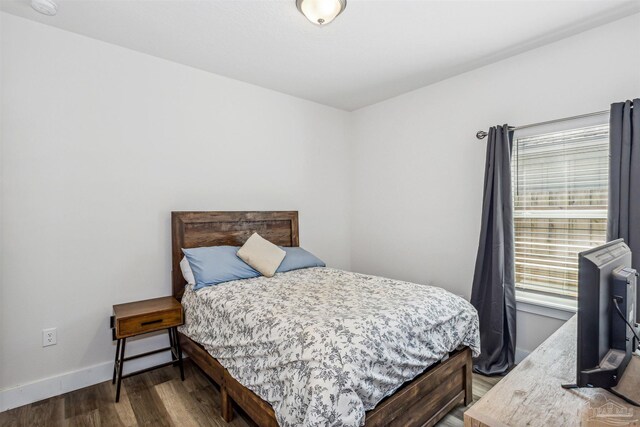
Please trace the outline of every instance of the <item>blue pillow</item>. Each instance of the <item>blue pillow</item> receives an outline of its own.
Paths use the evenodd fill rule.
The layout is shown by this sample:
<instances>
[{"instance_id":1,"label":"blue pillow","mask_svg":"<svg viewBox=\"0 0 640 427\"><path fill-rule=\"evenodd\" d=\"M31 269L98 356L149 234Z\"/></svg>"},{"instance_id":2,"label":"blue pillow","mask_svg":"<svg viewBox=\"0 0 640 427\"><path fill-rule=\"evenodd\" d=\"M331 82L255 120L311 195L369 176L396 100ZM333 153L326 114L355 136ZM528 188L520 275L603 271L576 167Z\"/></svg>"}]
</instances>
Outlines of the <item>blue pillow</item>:
<instances>
[{"instance_id":1,"label":"blue pillow","mask_svg":"<svg viewBox=\"0 0 640 427\"><path fill-rule=\"evenodd\" d=\"M280 248L286 251L286 256L277 269L276 272L285 272L298 269L314 267L325 267L326 265L324 262L309 252L299 247L282 247Z\"/></svg>"},{"instance_id":2,"label":"blue pillow","mask_svg":"<svg viewBox=\"0 0 640 427\"><path fill-rule=\"evenodd\" d=\"M182 249L192 269L196 283L193 289L197 290L201 288L235 280L256 277L261 274L235 255L239 248L232 246L214 246L212 247L202 247L198 248Z\"/></svg>"}]
</instances>

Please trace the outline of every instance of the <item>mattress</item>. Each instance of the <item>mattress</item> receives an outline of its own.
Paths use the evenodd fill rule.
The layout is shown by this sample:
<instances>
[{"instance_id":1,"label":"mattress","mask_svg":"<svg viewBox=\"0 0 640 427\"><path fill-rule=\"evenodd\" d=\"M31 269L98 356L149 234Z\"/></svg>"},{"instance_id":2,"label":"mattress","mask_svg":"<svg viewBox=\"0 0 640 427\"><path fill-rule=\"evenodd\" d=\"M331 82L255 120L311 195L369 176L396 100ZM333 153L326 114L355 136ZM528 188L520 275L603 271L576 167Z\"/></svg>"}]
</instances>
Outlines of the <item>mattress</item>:
<instances>
[{"instance_id":1,"label":"mattress","mask_svg":"<svg viewBox=\"0 0 640 427\"><path fill-rule=\"evenodd\" d=\"M317 267L276 274L273 278L260 277L229 282L195 291L188 286L182 300L185 312L185 323L179 330L201 345L228 370L235 379L272 405L280 426L360 426L364 424L366 411L372 409L385 397L460 346L469 346L474 356L479 355L480 345L478 317L474 308L464 299L440 288L327 268Z\"/></svg>"}]
</instances>

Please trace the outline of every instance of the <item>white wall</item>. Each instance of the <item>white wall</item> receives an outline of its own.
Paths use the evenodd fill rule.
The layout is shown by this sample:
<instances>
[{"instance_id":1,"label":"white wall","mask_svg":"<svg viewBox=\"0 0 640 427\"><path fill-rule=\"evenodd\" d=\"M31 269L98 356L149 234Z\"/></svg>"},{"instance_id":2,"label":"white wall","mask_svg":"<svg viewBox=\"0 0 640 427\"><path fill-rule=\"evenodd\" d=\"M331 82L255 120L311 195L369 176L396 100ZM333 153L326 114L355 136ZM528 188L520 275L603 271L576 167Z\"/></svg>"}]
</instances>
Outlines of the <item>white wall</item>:
<instances>
[{"instance_id":1,"label":"white wall","mask_svg":"<svg viewBox=\"0 0 640 427\"><path fill-rule=\"evenodd\" d=\"M412 281L438 284L455 293L470 296L479 232L486 142L475 139L475 132L499 124L525 124L607 109L610 103L640 96L640 15L636 14L621 20L357 111L353 114L350 135L352 146L352 268L357 271L377 274ZM562 320L521 312L518 316L518 348L526 353L534 348L562 324Z\"/></svg>"},{"instance_id":2,"label":"white wall","mask_svg":"<svg viewBox=\"0 0 640 427\"><path fill-rule=\"evenodd\" d=\"M84 371L46 381L50 393L85 384L108 375L115 350L107 324L112 304L170 294L170 211L175 210L300 210L301 244L335 267L350 268L348 149L344 128L348 113L111 45L0 12L1 39L1 154L2 192L0 197L2 237L0 324L0 388L3 399L0 410L41 396L43 385L29 389L33 396L22 396L24 389L15 386L76 370ZM58 327L58 345L41 348L41 329ZM131 344L131 352L150 346L153 339ZM83 369L94 365L94 373Z\"/></svg>"}]
</instances>

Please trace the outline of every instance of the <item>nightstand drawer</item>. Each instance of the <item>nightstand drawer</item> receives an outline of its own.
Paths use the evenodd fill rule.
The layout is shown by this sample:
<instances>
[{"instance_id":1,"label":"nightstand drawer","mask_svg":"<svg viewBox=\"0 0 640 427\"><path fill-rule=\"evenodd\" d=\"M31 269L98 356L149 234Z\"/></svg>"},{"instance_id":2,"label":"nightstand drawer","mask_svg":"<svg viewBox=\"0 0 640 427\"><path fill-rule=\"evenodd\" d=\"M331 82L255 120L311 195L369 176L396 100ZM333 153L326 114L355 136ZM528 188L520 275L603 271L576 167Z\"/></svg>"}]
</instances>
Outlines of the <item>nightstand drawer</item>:
<instances>
[{"instance_id":1,"label":"nightstand drawer","mask_svg":"<svg viewBox=\"0 0 640 427\"><path fill-rule=\"evenodd\" d=\"M162 312L155 312L143 315L126 318L117 319L116 324L116 337L121 338L164 329L181 325L183 322L183 316L182 307Z\"/></svg>"}]
</instances>

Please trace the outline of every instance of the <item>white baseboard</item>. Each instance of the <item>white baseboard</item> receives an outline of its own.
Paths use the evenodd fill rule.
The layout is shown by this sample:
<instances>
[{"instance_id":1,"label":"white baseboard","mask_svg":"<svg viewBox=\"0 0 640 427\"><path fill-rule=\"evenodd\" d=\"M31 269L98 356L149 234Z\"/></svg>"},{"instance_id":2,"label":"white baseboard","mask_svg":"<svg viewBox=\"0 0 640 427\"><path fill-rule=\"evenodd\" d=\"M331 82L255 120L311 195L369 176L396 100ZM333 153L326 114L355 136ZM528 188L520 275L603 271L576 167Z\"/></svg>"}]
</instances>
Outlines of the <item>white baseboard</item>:
<instances>
[{"instance_id":1,"label":"white baseboard","mask_svg":"<svg viewBox=\"0 0 640 427\"><path fill-rule=\"evenodd\" d=\"M517 364L521 362L530 354L530 351L520 348L516 348L515 355L515 363Z\"/></svg>"},{"instance_id":2,"label":"white baseboard","mask_svg":"<svg viewBox=\"0 0 640 427\"><path fill-rule=\"evenodd\" d=\"M0 412L4 411L68 392L82 388L105 381L111 378L113 366L113 362L105 362L100 364L29 383L20 385L0 391Z\"/></svg>"},{"instance_id":3,"label":"white baseboard","mask_svg":"<svg viewBox=\"0 0 640 427\"><path fill-rule=\"evenodd\" d=\"M59 395L112 379L113 369L113 359L106 362L24 384L17 385L0 391L0 412ZM140 370L171 360L168 352L125 362L124 373ZM127 356L137 354L157 348L163 345L168 345L168 338L154 336L131 344L132 349L131 353L127 352ZM127 349L131 348L127 344Z\"/></svg>"}]
</instances>

